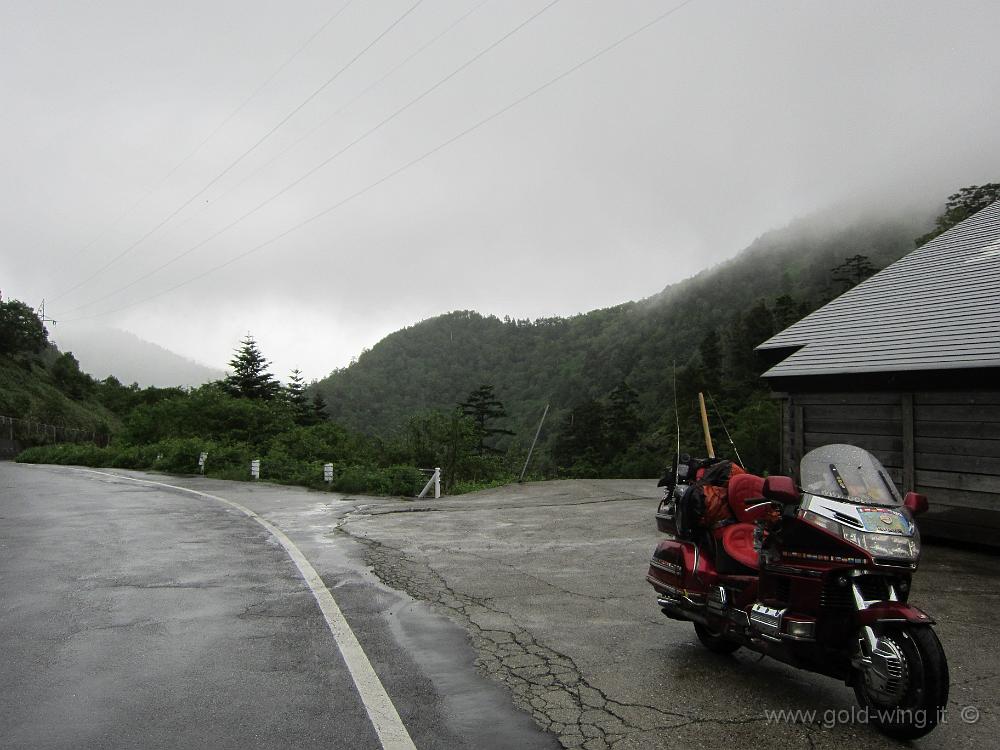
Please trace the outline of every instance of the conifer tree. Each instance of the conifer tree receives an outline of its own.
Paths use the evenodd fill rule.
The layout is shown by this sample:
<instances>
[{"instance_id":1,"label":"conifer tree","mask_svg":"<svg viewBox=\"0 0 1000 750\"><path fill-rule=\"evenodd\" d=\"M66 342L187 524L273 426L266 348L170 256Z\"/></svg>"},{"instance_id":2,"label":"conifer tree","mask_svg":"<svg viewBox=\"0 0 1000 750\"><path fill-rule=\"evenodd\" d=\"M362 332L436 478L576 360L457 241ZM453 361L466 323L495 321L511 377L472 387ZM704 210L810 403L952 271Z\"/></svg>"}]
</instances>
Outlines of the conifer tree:
<instances>
[{"instance_id":1,"label":"conifer tree","mask_svg":"<svg viewBox=\"0 0 1000 750\"><path fill-rule=\"evenodd\" d=\"M294 418L297 424L307 426L317 422L312 404L307 396L305 382L300 371L296 368L291 371L285 391L286 397L293 410Z\"/></svg>"},{"instance_id":2,"label":"conifer tree","mask_svg":"<svg viewBox=\"0 0 1000 750\"><path fill-rule=\"evenodd\" d=\"M498 449L484 444L487 438L496 435L514 435L513 431L501 428L490 427L488 423L507 416L502 403L495 398L493 385L483 384L467 396L467 400L458 404L462 411L463 415L471 417L476 425L478 440L478 454L483 456L486 452L499 453Z\"/></svg>"},{"instance_id":3,"label":"conifer tree","mask_svg":"<svg viewBox=\"0 0 1000 750\"><path fill-rule=\"evenodd\" d=\"M228 364L234 371L223 380L226 391L235 396L259 400L272 400L280 393L281 385L268 370L271 363L265 359L253 337L248 333Z\"/></svg>"},{"instance_id":4,"label":"conifer tree","mask_svg":"<svg viewBox=\"0 0 1000 750\"><path fill-rule=\"evenodd\" d=\"M948 197L945 208L945 212L937 217L935 229L915 240L915 246L919 247L992 203L1000 199L1000 183L989 183L981 186L973 185L963 188L954 194Z\"/></svg>"},{"instance_id":5,"label":"conifer tree","mask_svg":"<svg viewBox=\"0 0 1000 750\"><path fill-rule=\"evenodd\" d=\"M832 280L841 284L845 290L852 288L874 274L878 269L873 266L867 255L857 254L845 259L843 263L831 269Z\"/></svg>"},{"instance_id":6,"label":"conifer tree","mask_svg":"<svg viewBox=\"0 0 1000 750\"><path fill-rule=\"evenodd\" d=\"M625 451L634 444L637 439L642 426L639 414L639 397L637 392L623 380L609 393L609 404L606 411L607 426L606 431L609 453L613 456Z\"/></svg>"},{"instance_id":7,"label":"conifer tree","mask_svg":"<svg viewBox=\"0 0 1000 750\"><path fill-rule=\"evenodd\" d=\"M317 391L312 398L312 409L314 422L316 423L322 422L330 418L327 412L327 404L321 393Z\"/></svg>"}]
</instances>

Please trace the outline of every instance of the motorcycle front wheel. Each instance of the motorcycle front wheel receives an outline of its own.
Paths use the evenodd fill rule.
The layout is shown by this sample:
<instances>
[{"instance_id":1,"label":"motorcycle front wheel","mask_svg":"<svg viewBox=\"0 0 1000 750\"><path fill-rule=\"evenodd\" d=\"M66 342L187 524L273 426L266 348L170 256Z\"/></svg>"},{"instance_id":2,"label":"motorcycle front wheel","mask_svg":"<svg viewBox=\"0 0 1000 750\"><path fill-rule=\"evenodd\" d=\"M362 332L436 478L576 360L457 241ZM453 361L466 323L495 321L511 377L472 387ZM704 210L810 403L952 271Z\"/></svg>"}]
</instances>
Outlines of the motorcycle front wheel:
<instances>
[{"instance_id":1,"label":"motorcycle front wheel","mask_svg":"<svg viewBox=\"0 0 1000 750\"><path fill-rule=\"evenodd\" d=\"M880 635L870 663L859 670L855 680L854 688L859 704L867 710L869 722L884 734L900 740L916 739L930 733L941 720L948 699L949 681L947 662L942 646L931 627L910 625L887 630Z\"/></svg>"}]
</instances>

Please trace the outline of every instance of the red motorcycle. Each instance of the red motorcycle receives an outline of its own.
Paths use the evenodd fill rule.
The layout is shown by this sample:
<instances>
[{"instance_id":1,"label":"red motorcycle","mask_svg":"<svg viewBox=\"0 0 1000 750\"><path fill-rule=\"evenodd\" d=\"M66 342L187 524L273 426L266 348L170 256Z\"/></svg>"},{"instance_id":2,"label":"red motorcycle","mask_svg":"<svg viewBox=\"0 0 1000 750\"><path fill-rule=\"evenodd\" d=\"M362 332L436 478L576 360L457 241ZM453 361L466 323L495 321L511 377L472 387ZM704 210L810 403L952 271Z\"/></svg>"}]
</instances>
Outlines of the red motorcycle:
<instances>
[{"instance_id":1,"label":"red motorcycle","mask_svg":"<svg viewBox=\"0 0 1000 750\"><path fill-rule=\"evenodd\" d=\"M921 540L913 518L927 509L927 497L910 492L903 499L883 466L869 452L850 445L830 445L808 453L801 461L801 492L789 477L750 475L729 462L680 456L663 482L665 492L656 515L659 529L673 536L657 545L647 574L663 613L673 619L693 622L699 640L713 652L730 653L743 646L805 670L837 678L852 686L869 722L889 736L908 740L928 734L941 719L948 699L949 681L946 657L927 614L907 603L912 575L918 564ZM729 505L718 521L720 496Z\"/></svg>"}]
</instances>

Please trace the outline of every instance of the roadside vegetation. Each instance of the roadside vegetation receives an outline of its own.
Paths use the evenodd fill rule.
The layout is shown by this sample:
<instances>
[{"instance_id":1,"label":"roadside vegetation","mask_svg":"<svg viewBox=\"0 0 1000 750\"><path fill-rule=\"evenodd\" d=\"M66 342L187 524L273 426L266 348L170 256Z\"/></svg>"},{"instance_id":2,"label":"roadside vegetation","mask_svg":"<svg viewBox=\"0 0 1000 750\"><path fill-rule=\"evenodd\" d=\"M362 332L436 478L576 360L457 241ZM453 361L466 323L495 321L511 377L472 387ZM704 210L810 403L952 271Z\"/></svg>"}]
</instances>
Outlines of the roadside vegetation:
<instances>
[{"instance_id":1,"label":"roadside vegetation","mask_svg":"<svg viewBox=\"0 0 1000 750\"><path fill-rule=\"evenodd\" d=\"M284 386L269 372L269 364L250 335L241 344L230 363L231 376L190 390L125 387L113 379L97 382L75 369L70 378L61 380L29 351L21 352L41 376L44 371L55 384L62 384L61 398L104 411L116 417L116 430L107 440L53 443L29 447L16 458L21 462L113 467L193 474L201 471L200 455L207 454L203 472L208 476L229 479L249 479L251 460L260 459L262 479L342 492L414 496L429 478L420 469L445 468L445 489L455 494L508 481L512 478L505 459L488 446L490 437L499 431L491 423L502 415L502 405L492 399L488 385L473 394L450 415L431 414L415 416L391 439L371 438L329 421L321 395L308 396L300 373L294 371ZM333 464L333 481L325 483L323 467ZM68 355L58 355L54 362L64 361Z\"/></svg>"}]
</instances>

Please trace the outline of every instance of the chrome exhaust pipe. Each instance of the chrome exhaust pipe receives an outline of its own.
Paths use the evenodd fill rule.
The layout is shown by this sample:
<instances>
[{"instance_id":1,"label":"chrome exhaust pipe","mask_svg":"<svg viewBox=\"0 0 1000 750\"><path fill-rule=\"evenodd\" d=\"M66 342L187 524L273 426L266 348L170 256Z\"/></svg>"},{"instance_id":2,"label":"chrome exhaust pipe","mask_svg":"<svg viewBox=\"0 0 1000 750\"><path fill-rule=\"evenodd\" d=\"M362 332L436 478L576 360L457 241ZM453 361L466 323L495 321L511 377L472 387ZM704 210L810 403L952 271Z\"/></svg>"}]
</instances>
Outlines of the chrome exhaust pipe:
<instances>
[{"instance_id":1,"label":"chrome exhaust pipe","mask_svg":"<svg viewBox=\"0 0 1000 750\"><path fill-rule=\"evenodd\" d=\"M657 603L660 607L663 614L672 619L690 622L697 622L703 624L707 624L706 618L700 613L695 612L688 608L685 608L679 599L659 595L657 598Z\"/></svg>"}]
</instances>

